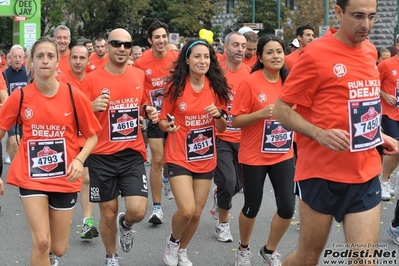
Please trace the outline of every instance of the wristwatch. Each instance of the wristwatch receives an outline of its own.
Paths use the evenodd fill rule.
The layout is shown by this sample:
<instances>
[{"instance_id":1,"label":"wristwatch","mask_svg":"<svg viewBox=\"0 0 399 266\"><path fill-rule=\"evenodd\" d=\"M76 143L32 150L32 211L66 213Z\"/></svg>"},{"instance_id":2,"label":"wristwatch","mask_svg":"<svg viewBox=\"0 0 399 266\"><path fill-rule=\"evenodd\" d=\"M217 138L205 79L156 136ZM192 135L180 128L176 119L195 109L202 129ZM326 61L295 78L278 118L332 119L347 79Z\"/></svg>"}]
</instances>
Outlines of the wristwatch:
<instances>
[{"instance_id":1,"label":"wristwatch","mask_svg":"<svg viewBox=\"0 0 399 266\"><path fill-rule=\"evenodd\" d=\"M227 122L228 117L225 111L221 109L219 109L220 115L221 116L215 117L213 118L218 119L224 118Z\"/></svg>"}]
</instances>

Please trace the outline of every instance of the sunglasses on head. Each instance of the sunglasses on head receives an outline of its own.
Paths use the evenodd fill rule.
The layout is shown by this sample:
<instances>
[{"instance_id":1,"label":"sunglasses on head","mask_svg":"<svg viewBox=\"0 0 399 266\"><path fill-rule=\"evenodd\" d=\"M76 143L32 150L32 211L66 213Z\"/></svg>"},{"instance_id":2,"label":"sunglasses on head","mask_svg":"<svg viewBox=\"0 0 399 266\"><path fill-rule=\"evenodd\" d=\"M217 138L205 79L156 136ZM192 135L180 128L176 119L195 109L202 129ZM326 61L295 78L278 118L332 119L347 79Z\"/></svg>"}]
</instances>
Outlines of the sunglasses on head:
<instances>
[{"instance_id":1,"label":"sunglasses on head","mask_svg":"<svg viewBox=\"0 0 399 266\"><path fill-rule=\"evenodd\" d=\"M113 47L115 48L119 48L123 45L125 49L130 49L132 46L133 45L132 42L124 42L117 40L112 40L108 42L110 43L109 44Z\"/></svg>"}]
</instances>

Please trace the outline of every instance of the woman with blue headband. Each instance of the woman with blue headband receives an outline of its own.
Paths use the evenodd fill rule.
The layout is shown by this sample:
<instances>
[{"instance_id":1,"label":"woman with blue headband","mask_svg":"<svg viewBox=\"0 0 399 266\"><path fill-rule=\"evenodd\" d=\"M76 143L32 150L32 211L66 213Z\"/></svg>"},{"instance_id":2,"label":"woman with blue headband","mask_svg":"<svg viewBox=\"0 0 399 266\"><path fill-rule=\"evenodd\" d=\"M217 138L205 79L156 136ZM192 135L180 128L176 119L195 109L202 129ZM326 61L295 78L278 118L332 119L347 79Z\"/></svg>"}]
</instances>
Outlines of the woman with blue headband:
<instances>
[{"instance_id":1,"label":"woman with blue headband","mask_svg":"<svg viewBox=\"0 0 399 266\"><path fill-rule=\"evenodd\" d=\"M169 133L165 145L165 172L169 180L176 203L177 209L172 218L172 233L167 237L163 260L168 266L192 266L191 262L187 256L187 247L198 226L201 214L208 196L216 164L215 131L223 132L227 124L226 118L227 106L229 99L229 89L225 78L219 64L215 53L211 46L204 40L192 40L184 46L174 67L174 71L171 75L163 102L159 125L162 130Z\"/></svg>"}]
</instances>

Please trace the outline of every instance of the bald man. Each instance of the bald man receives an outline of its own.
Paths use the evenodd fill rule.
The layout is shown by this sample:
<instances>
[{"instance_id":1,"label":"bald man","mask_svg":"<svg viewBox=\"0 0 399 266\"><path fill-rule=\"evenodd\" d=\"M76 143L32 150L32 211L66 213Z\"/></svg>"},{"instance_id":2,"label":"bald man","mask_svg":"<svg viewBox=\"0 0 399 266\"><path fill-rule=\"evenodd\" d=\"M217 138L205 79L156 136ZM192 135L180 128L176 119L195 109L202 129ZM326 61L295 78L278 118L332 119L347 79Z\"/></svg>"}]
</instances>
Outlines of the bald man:
<instances>
[{"instance_id":1,"label":"bald man","mask_svg":"<svg viewBox=\"0 0 399 266\"><path fill-rule=\"evenodd\" d=\"M146 159L146 150L141 131L139 127L140 115L144 116L156 123L158 119L158 113L155 107L145 105L144 94L144 72L136 68L126 66L132 47L131 35L124 29L115 29L109 34L107 51L110 59L104 68L98 69L87 76L82 83L81 89L92 102L93 110L103 129L97 132L99 140L89 159L90 193L90 201L99 203L100 211L100 220L99 229L106 252L106 265L118 265L118 255L116 251L116 241L117 231L119 231L118 240L123 252L129 252L133 244L133 225L143 220L146 213L148 190L147 178L144 163ZM126 213L121 211L118 215L118 197L120 193L125 198Z\"/></svg>"}]
</instances>

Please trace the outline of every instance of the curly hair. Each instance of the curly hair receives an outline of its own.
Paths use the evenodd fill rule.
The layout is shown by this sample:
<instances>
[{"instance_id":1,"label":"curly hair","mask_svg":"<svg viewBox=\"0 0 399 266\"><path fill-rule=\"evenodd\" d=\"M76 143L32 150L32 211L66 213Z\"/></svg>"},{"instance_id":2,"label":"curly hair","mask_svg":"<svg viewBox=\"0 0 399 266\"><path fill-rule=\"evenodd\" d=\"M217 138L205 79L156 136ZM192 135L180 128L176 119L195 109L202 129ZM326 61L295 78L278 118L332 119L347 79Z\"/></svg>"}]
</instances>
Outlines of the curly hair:
<instances>
[{"instance_id":1,"label":"curly hair","mask_svg":"<svg viewBox=\"0 0 399 266\"><path fill-rule=\"evenodd\" d=\"M256 54L257 56L257 61L252 69L251 73L256 72L254 71L262 70L264 67L263 63L258 59L262 57L262 55L264 50L264 46L269 42L271 41L275 41L279 43L284 51L284 47L285 47L284 43L281 39L280 37L273 35L266 35L261 37L258 41ZM285 65L283 65L283 66L280 70L280 76L282 80L283 84L284 83L287 77L289 72L285 67Z\"/></svg>"},{"instance_id":2,"label":"curly hair","mask_svg":"<svg viewBox=\"0 0 399 266\"><path fill-rule=\"evenodd\" d=\"M205 40L192 40L183 46L183 47L177 60L174 64L174 68L171 72L171 76L168 83L169 90L164 96L170 96L170 101L173 102L177 100L184 90L186 85L186 78L189 74L189 66L185 61L190 57L193 47L197 45L203 45L207 47L209 52L210 58L210 62L209 69L205 75L210 81L211 87L222 103L228 103L229 99L230 89L226 79L218 61L215 51L212 48Z\"/></svg>"}]
</instances>

